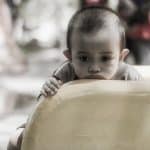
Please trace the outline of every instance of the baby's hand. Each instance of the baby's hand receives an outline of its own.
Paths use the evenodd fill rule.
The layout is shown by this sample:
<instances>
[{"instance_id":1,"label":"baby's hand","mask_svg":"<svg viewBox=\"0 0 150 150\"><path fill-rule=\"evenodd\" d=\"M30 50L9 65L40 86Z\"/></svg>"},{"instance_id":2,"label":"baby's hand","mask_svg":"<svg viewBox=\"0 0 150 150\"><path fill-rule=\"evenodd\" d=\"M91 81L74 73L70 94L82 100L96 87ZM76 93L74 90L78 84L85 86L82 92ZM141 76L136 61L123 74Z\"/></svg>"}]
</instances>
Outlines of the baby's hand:
<instances>
[{"instance_id":1,"label":"baby's hand","mask_svg":"<svg viewBox=\"0 0 150 150\"><path fill-rule=\"evenodd\" d=\"M121 80L133 80L133 81L137 80L141 80L142 78L142 77L138 71L132 66L123 62L120 62L118 70L115 76L114 75L114 79Z\"/></svg>"},{"instance_id":2,"label":"baby's hand","mask_svg":"<svg viewBox=\"0 0 150 150\"><path fill-rule=\"evenodd\" d=\"M57 78L52 77L46 81L42 87L42 89L40 93L40 95L43 95L44 97L51 96L55 95L62 84L62 82L61 81L56 79Z\"/></svg>"},{"instance_id":3,"label":"baby's hand","mask_svg":"<svg viewBox=\"0 0 150 150\"><path fill-rule=\"evenodd\" d=\"M121 79L124 80L134 80L132 81L138 80L142 80L142 76L140 74L137 70L130 66L131 67L128 67L126 68L124 73L122 75Z\"/></svg>"}]
</instances>

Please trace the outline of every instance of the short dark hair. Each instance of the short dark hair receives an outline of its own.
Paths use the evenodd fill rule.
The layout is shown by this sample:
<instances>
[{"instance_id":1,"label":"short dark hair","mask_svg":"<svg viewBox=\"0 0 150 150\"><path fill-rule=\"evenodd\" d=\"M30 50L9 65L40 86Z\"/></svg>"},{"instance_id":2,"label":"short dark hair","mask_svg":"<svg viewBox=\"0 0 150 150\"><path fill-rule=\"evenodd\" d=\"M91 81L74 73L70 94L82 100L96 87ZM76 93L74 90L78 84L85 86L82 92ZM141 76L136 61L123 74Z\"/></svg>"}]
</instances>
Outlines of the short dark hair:
<instances>
[{"instance_id":1,"label":"short dark hair","mask_svg":"<svg viewBox=\"0 0 150 150\"><path fill-rule=\"evenodd\" d=\"M79 10L74 14L69 23L67 33L67 47L70 51L71 49L71 43L72 35L75 30L77 31L81 31L83 33L91 33L96 32L104 26L109 23L106 22L109 22L107 17L105 16L110 16L110 18L113 16L115 16L115 22L113 19L114 24L112 25L116 25L115 28L117 27L118 29L119 34L121 41L120 40L120 45L121 49L125 48L126 41L125 38L125 32L124 23L123 21L117 13L110 9L105 7L97 7L93 6L95 7L89 7L83 8Z\"/></svg>"}]
</instances>

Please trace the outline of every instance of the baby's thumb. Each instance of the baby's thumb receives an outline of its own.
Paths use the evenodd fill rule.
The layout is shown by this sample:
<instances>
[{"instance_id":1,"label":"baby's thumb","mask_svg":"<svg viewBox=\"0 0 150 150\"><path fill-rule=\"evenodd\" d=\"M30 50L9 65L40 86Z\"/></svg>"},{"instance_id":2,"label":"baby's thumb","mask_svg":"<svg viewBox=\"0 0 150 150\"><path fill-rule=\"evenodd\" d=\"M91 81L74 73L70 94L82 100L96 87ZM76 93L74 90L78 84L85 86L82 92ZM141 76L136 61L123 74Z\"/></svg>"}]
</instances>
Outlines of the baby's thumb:
<instances>
[{"instance_id":1,"label":"baby's thumb","mask_svg":"<svg viewBox=\"0 0 150 150\"><path fill-rule=\"evenodd\" d=\"M64 83L60 80L58 80L59 85L62 85Z\"/></svg>"}]
</instances>

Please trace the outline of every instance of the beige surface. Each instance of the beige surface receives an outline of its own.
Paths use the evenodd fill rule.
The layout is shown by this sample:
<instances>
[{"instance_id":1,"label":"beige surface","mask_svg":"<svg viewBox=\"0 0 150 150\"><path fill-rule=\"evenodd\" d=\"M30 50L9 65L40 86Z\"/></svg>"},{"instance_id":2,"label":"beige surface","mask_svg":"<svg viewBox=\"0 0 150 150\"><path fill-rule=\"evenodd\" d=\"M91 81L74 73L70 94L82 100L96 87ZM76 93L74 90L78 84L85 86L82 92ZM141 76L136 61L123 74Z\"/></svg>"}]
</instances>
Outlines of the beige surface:
<instances>
[{"instance_id":1,"label":"beige surface","mask_svg":"<svg viewBox=\"0 0 150 150\"><path fill-rule=\"evenodd\" d=\"M63 86L55 96L46 100L40 102L36 109L30 117L27 127L26 127L22 150L149 150L150 148L150 141L149 143L150 135L150 81L145 81L136 82L132 81L128 82L122 81L112 81L84 80L70 83Z\"/></svg>"}]
</instances>

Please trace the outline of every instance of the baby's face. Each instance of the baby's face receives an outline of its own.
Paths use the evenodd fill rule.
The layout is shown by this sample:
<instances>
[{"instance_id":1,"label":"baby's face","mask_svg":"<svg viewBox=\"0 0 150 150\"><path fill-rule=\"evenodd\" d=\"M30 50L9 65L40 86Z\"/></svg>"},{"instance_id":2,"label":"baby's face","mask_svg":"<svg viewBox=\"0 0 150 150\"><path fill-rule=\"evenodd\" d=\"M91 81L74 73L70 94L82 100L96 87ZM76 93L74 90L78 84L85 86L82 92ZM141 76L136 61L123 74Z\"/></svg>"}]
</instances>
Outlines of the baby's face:
<instances>
[{"instance_id":1,"label":"baby's face","mask_svg":"<svg viewBox=\"0 0 150 150\"><path fill-rule=\"evenodd\" d=\"M119 36L115 35L113 31L105 30L92 35L92 34L86 35L88 34L80 33L74 33L72 37L72 50L71 48L72 56L72 63L74 67L76 75L77 75L79 79L104 79L108 80L112 78L117 71L119 63L120 47L120 41Z\"/></svg>"}]
</instances>

